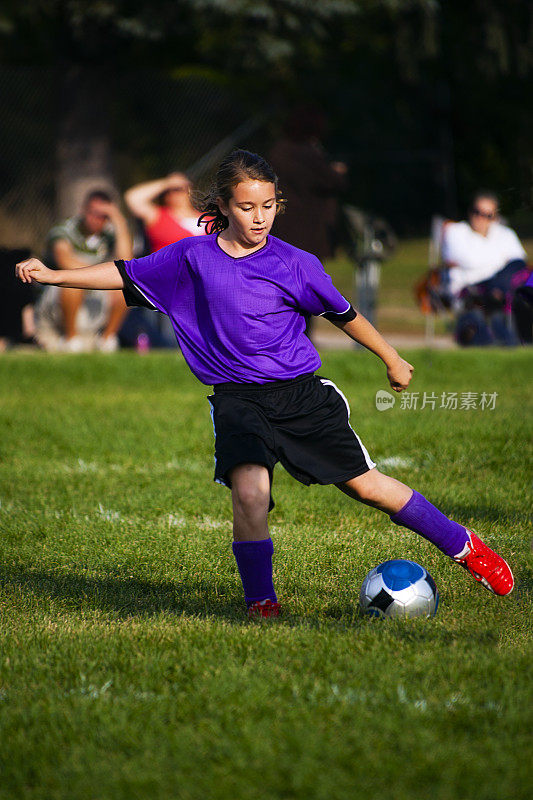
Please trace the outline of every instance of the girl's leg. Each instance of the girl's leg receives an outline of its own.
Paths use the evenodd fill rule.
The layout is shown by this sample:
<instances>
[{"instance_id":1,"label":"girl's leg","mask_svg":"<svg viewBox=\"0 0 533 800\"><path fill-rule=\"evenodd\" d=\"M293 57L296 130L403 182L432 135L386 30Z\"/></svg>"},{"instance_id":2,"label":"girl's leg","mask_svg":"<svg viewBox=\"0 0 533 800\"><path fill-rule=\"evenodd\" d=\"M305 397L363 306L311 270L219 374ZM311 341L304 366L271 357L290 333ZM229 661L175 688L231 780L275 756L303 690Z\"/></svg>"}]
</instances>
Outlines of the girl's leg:
<instances>
[{"instance_id":1,"label":"girl's leg","mask_svg":"<svg viewBox=\"0 0 533 800\"><path fill-rule=\"evenodd\" d=\"M268 512L270 497L270 477L266 467L256 464L243 464L234 468L229 474L232 490L233 516L233 528L234 540L238 542L263 540L269 538L268 523Z\"/></svg>"},{"instance_id":2,"label":"girl's leg","mask_svg":"<svg viewBox=\"0 0 533 800\"><path fill-rule=\"evenodd\" d=\"M387 513L396 524L402 525L424 536L450 557L455 558L464 554L469 537L465 527L449 519L421 495L395 479L381 473L375 468L337 487L350 496Z\"/></svg>"},{"instance_id":3,"label":"girl's leg","mask_svg":"<svg viewBox=\"0 0 533 800\"><path fill-rule=\"evenodd\" d=\"M107 323L103 333L103 338L106 339L111 338L116 336L128 312L128 308L121 292L117 291L108 292L110 301L109 308L109 314Z\"/></svg>"},{"instance_id":4,"label":"girl's leg","mask_svg":"<svg viewBox=\"0 0 533 800\"><path fill-rule=\"evenodd\" d=\"M448 518L420 494L394 479L382 474L375 468L366 473L337 486L350 496L389 514L392 521L422 535L469 571L473 577L491 591L499 595L505 595L511 593L514 583L513 575L506 561L481 541L475 534Z\"/></svg>"},{"instance_id":5,"label":"girl's leg","mask_svg":"<svg viewBox=\"0 0 533 800\"><path fill-rule=\"evenodd\" d=\"M65 336L67 340L73 339L77 334L76 320L78 312L82 304L84 296L84 290L72 288L62 288L60 292L60 305L63 317L63 321Z\"/></svg>"},{"instance_id":6,"label":"girl's leg","mask_svg":"<svg viewBox=\"0 0 533 800\"><path fill-rule=\"evenodd\" d=\"M234 468L229 475L232 489L234 542L233 549L243 586L246 601L248 606L262 616L273 616L280 612L272 579L272 566L273 544L268 531L268 513L270 498L270 476L266 467L256 464L243 464Z\"/></svg>"},{"instance_id":7,"label":"girl's leg","mask_svg":"<svg viewBox=\"0 0 533 800\"><path fill-rule=\"evenodd\" d=\"M338 488L349 496L366 504L370 505L391 515L397 513L410 499L413 493L409 487L397 480L381 473L376 467L367 472L342 484L337 484Z\"/></svg>"}]
</instances>

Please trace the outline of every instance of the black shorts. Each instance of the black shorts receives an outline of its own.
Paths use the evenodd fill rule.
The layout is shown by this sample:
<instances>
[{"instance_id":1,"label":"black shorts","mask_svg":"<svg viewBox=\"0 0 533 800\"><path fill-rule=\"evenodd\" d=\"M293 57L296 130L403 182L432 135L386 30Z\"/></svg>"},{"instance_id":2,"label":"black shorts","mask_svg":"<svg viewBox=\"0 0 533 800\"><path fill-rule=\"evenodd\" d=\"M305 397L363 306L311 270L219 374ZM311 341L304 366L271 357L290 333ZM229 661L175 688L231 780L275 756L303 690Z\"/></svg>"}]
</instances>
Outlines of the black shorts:
<instances>
[{"instance_id":1,"label":"black shorts","mask_svg":"<svg viewBox=\"0 0 533 800\"><path fill-rule=\"evenodd\" d=\"M229 473L235 466L245 463L261 464L268 468L272 480L273 469L278 460L294 478L304 484L336 484L363 474L376 466L349 423L350 410L346 398L331 381L314 375L305 375L295 379L264 384L220 384L214 387L214 394L208 398L211 405L215 440L215 481L230 487Z\"/></svg>"}]
</instances>

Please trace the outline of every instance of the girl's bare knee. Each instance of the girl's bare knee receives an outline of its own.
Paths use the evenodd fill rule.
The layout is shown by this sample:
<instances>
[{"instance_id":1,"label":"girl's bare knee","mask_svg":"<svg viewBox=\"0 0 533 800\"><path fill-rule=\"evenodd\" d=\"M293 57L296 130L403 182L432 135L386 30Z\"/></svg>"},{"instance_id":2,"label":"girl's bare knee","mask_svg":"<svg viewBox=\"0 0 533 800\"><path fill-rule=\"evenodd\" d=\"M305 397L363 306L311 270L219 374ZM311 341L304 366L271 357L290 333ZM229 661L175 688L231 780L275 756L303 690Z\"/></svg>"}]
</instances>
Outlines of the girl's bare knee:
<instances>
[{"instance_id":1,"label":"girl's bare knee","mask_svg":"<svg viewBox=\"0 0 533 800\"><path fill-rule=\"evenodd\" d=\"M376 468L370 470L362 475L352 479L343 484L338 485L340 489L354 498L368 504L381 503L384 491L383 480L387 476L383 476Z\"/></svg>"},{"instance_id":2,"label":"girl's bare knee","mask_svg":"<svg viewBox=\"0 0 533 800\"><path fill-rule=\"evenodd\" d=\"M270 480L268 471L265 467L258 465L240 465L230 472L233 502L245 513L250 513L268 506L270 498Z\"/></svg>"},{"instance_id":3,"label":"girl's bare knee","mask_svg":"<svg viewBox=\"0 0 533 800\"><path fill-rule=\"evenodd\" d=\"M374 468L368 472L343 484L338 484L338 488L351 497L388 513L397 513L408 501L412 495L412 490L406 485L395 479L383 474Z\"/></svg>"}]
</instances>

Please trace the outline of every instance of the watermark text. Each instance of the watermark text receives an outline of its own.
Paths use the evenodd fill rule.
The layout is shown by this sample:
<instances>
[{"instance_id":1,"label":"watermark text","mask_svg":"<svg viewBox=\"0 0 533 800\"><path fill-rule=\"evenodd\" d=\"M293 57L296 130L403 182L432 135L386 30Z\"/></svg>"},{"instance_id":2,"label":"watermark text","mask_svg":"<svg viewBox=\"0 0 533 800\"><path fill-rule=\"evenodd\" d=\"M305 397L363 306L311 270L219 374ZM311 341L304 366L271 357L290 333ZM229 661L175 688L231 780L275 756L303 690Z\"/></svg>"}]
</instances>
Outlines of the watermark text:
<instances>
[{"instance_id":1,"label":"watermark text","mask_svg":"<svg viewBox=\"0 0 533 800\"><path fill-rule=\"evenodd\" d=\"M498 396L498 392L475 392L471 391L459 392L404 392L400 395L399 410L422 410L427 409L434 410L439 409L447 411L468 411L472 410L491 411L495 410ZM378 410L382 411L391 409L395 404L396 398L388 392L380 389L376 394L375 403Z\"/></svg>"}]
</instances>

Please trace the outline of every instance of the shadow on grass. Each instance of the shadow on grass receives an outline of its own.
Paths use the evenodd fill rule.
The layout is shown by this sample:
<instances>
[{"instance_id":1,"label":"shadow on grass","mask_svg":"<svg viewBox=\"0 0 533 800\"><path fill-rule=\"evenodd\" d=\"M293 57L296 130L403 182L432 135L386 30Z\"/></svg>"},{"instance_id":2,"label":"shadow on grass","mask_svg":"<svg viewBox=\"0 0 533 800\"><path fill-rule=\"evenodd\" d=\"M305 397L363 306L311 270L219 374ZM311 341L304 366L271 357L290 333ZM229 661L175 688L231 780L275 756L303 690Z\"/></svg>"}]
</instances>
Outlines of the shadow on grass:
<instances>
[{"instance_id":1,"label":"shadow on grass","mask_svg":"<svg viewBox=\"0 0 533 800\"><path fill-rule=\"evenodd\" d=\"M481 502L473 501L467 504L463 504L459 501L455 500L451 503L443 500L439 503L439 499L434 497L432 500L441 510L452 518L459 522L472 518L486 521L499 523L504 530L506 525L529 525L529 517L527 512L519 513L521 512L510 513L500 505L494 506Z\"/></svg>"},{"instance_id":2,"label":"shadow on grass","mask_svg":"<svg viewBox=\"0 0 533 800\"><path fill-rule=\"evenodd\" d=\"M0 569L0 591L18 592L30 600L58 601L63 608L75 612L87 612L95 609L112 614L120 619L130 619L134 617L145 617L165 613L204 619L222 619L235 624L249 624L243 601L225 596L214 582L192 579L182 583L151 581L139 578L91 577L71 572L64 573L22 566L9 568L3 565ZM358 607L338 606L334 604L323 610L320 616L301 617L286 611L280 621L284 627L297 628L305 627L320 628L325 626L329 628L352 630L367 624L368 618L361 614Z\"/></svg>"},{"instance_id":3,"label":"shadow on grass","mask_svg":"<svg viewBox=\"0 0 533 800\"><path fill-rule=\"evenodd\" d=\"M26 596L60 601L63 606L71 610L84 611L98 609L112 613L122 618L129 618L133 616L148 616L168 612L179 615L183 614L199 617L216 617L234 621L243 621L243 607L241 603L217 593L215 584L199 580L190 581L186 583L158 582L137 578L91 577L78 574L20 568L7 569L3 566L0 570L0 587L13 591L17 589Z\"/></svg>"},{"instance_id":4,"label":"shadow on grass","mask_svg":"<svg viewBox=\"0 0 533 800\"><path fill-rule=\"evenodd\" d=\"M181 583L151 581L139 578L89 577L71 572L65 573L20 567L10 569L0 566L0 589L19 593L31 600L58 601L64 609L75 612L104 611L124 620L134 617L144 618L164 613L200 619L219 619L238 625L249 625L243 602L220 593L216 583L196 579ZM427 626L428 620L383 620L370 617L362 612L357 604L337 603L333 602L322 608L318 614L300 616L289 612L287 608L280 621L283 627L296 628L330 629L355 632L370 625L375 626L376 631L388 631L406 641L442 638L454 641L462 636L457 632L448 632L441 626ZM512 600L519 606L529 604L533 588L532 574L527 569L518 581ZM469 630L468 637L484 642L487 634Z\"/></svg>"}]
</instances>

